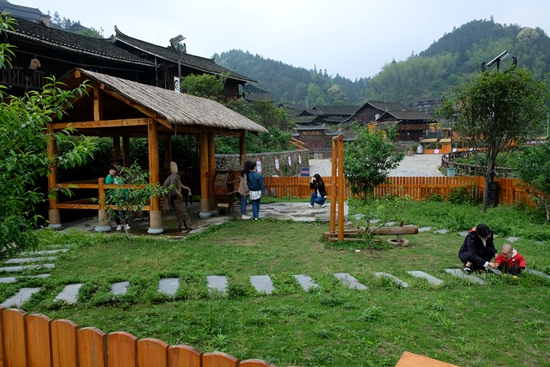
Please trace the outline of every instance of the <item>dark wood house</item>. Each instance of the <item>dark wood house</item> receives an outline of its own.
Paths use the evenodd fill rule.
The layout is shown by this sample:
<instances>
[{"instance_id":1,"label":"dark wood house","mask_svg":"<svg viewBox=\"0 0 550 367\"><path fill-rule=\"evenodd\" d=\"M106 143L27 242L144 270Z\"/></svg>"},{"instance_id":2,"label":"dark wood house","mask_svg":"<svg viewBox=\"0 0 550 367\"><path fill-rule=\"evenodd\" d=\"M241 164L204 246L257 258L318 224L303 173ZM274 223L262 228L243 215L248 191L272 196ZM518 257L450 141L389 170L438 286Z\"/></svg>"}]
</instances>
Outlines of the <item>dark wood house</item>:
<instances>
[{"instance_id":1,"label":"dark wood house","mask_svg":"<svg viewBox=\"0 0 550 367\"><path fill-rule=\"evenodd\" d=\"M156 45L128 36L123 33L115 26L115 34L109 39L114 45L125 50L134 55L155 65L156 75L153 83L148 83L166 89L174 89L174 77L178 77L178 64L181 64L181 76L184 77L193 74L201 75L204 74L220 75L229 74L222 94L227 97L239 97L239 85L243 86L247 83L256 81L244 76L216 64L214 59L192 55L184 51L179 53L170 47Z\"/></svg>"}]
</instances>

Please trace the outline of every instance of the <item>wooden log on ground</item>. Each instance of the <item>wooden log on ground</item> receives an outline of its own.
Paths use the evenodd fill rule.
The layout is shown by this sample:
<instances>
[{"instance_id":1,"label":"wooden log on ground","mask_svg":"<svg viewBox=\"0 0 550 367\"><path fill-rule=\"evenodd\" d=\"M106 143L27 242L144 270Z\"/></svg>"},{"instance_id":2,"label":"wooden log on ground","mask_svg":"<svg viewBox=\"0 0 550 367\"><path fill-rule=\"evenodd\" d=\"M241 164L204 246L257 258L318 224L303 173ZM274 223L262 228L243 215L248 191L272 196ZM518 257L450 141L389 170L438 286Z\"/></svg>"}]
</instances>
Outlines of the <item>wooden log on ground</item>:
<instances>
[{"instance_id":1,"label":"wooden log on ground","mask_svg":"<svg viewBox=\"0 0 550 367\"><path fill-rule=\"evenodd\" d=\"M395 235L414 234L418 234L418 227L416 226L400 226L396 227L385 227L373 228L369 228L369 232L372 234L377 235Z\"/></svg>"}]
</instances>

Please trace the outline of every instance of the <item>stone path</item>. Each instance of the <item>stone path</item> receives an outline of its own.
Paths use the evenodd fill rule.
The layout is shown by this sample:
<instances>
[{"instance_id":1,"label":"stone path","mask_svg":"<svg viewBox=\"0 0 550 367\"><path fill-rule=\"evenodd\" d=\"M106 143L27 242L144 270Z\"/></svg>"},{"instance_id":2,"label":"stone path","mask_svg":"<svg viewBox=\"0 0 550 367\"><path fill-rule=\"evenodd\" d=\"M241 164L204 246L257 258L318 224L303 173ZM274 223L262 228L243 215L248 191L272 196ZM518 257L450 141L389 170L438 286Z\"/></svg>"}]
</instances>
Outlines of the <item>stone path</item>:
<instances>
[{"instance_id":1,"label":"stone path","mask_svg":"<svg viewBox=\"0 0 550 367\"><path fill-rule=\"evenodd\" d=\"M41 288L21 288L14 294L0 304L6 308L23 306L35 293L39 292ZM249 277L250 284L259 293L270 295L277 291L269 275L256 275ZM83 283L67 284L54 298L55 302L62 301L72 305L78 301L78 293ZM208 291L217 291L223 294L227 294L229 282L226 276L216 275L206 276ZM68 249L61 249L29 253L32 257L9 260L5 263L26 263L49 261L53 260L51 256L36 257L35 255L48 255L68 251ZM177 277L160 279L157 291L170 296L175 296L182 282ZM343 287L360 291L369 289L353 276L347 273L335 273L334 277L339 280ZM487 284L482 278L474 275L466 275L459 269L443 269L446 273L463 281L479 285ZM440 286L445 281L425 272L415 270L406 272L410 277L424 280L434 286ZM304 274L292 275L302 289L307 292L320 286L308 275ZM43 268L54 268L55 264L47 263L45 264L35 264L0 268L0 271L19 272L26 269ZM126 294L131 285L128 281L111 283L111 293L116 296L122 296ZM404 289L410 287L409 283L387 272L373 272L374 277L383 277L388 279ZM20 278L46 278L51 274L45 273L31 276L20 276L14 275L0 278L0 283L14 283ZM550 280L550 275L536 270L528 269L524 272ZM501 275L500 271L491 269L492 274Z\"/></svg>"}]
</instances>

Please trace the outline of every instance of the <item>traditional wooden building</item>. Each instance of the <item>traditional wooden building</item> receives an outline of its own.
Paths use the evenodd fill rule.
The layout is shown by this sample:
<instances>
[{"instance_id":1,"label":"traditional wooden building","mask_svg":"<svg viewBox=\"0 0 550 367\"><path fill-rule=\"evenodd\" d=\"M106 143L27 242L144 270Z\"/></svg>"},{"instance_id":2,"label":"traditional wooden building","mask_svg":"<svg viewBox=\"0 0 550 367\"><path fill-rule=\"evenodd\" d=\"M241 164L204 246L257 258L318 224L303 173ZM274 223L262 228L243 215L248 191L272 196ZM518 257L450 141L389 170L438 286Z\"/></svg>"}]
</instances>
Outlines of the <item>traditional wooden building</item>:
<instances>
[{"instance_id":1,"label":"traditional wooden building","mask_svg":"<svg viewBox=\"0 0 550 367\"><path fill-rule=\"evenodd\" d=\"M356 111L354 115L347 119L344 123L355 121L365 125L374 125L383 124L383 126L388 126L387 122L394 122L398 129L398 140L403 141L418 141L423 136L424 132L428 129L429 123L433 121L432 117L422 112L416 111L405 105L400 103L392 103L376 101L368 101Z\"/></svg>"},{"instance_id":2,"label":"traditional wooden building","mask_svg":"<svg viewBox=\"0 0 550 367\"><path fill-rule=\"evenodd\" d=\"M86 80L90 80L90 90L73 101L67 117L60 121L56 116L48 126L50 134L63 129L70 125L80 135L112 137L115 156L122 157L124 166L130 166L130 139L136 137L144 137L148 139L148 148L150 181L153 185L159 182L159 139L164 139L167 147L165 161L171 161L171 138L177 130L177 134L193 134L198 136L200 155L200 216L206 218L217 212L217 205L214 193L214 182L216 175L214 155L214 135L232 135L239 136L241 163L246 160L246 130L253 133L268 132L265 128L239 114L212 100L197 97L108 75L77 68L61 80L70 88L74 88ZM61 227L59 209L98 209L99 226L95 230L106 231L110 230L107 215L101 202L95 203L90 199L81 199L76 201L60 202L57 196L50 197L49 221L52 228ZM97 197L101 198L104 191L103 178L77 183L59 183L55 167L48 178L48 186L52 193L58 187L76 187L99 190ZM159 198L155 197L146 209L150 211L150 234L163 233ZM56 152L55 139L49 139L48 152L52 157ZM122 152L120 142L122 138Z\"/></svg>"},{"instance_id":3,"label":"traditional wooden building","mask_svg":"<svg viewBox=\"0 0 550 367\"><path fill-rule=\"evenodd\" d=\"M50 26L50 16L41 12L38 8L35 8L12 4L6 1L2 1L0 4L0 12L4 12L8 13L13 17L37 23L42 23L46 25L46 26Z\"/></svg>"},{"instance_id":4,"label":"traditional wooden building","mask_svg":"<svg viewBox=\"0 0 550 367\"><path fill-rule=\"evenodd\" d=\"M201 57L190 54L186 52L177 52L169 47L161 46L146 42L129 36L123 33L115 26L115 34L109 39L113 44L137 56L154 64L156 68L156 74L154 83L148 83L166 89L174 89L174 77L178 77L178 64L180 65L182 78L191 74L201 75L205 74L220 75L228 75L222 95L229 98L240 97L239 92L239 85L244 86L247 82L257 82L245 76L239 74L216 64L214 59Z\"/></svg>"}]
</instances>

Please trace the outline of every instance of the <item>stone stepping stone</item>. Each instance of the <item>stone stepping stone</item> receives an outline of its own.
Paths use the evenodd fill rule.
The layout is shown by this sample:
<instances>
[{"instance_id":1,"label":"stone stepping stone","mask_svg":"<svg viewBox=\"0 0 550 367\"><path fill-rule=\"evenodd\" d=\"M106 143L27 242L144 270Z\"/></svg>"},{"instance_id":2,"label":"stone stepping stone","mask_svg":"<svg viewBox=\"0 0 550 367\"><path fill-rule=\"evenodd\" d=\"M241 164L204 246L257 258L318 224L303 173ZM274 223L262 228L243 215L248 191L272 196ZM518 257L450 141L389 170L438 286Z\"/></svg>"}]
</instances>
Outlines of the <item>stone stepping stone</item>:
<instances>
[{"instance_id":1,"label":"stone stepping stone","mask_svg":"<svg viewBox=\"0 0 550 367\"><path fill-rule=\"evenodd\" d=\"M70 250L67 248L61 248L63 249L46 250L31 252L21 252L21 255L47 255L51 254L64 253Z\"/></svg>"},{"instance_id":2,"label":"stone stepping stone","mask_svg":"<svg viewBox=\"0 0 550 367\"><path fill-rule=\"evenodd\" d=\"M462 278L467 280L473 283L476 283L481 285L485 285L486 284L483 280L472 275L465 275L461 269L444 269L445 271L446 272L456 277Z\"/></svg>"},{"instance_id":3,"label":"stone stepping stone","mask_svg":"<svg viewBox=\"0 0 550 367\"><path fill-rule=\"evenodd\" d=\"M57 257L51 256L49 257L43 257L23 258L17 258L11 259L5 262L5 264L16 264L30 262L50 261L55 261Z\"/></svg>"},{"instance_id":4,"label":"stone stepping stone","mask_svg":"<svg viewBox=\"0 0 550 367\"><path fill-rule=\"evenodd\" d=\"M361 284L357 279L347 273L337 273L333 275L338 279L339 279L342 284L350 289L355 289L364 290L368 289L365 285Z\"/></svg>"},{"instance_id":5,"label":"stone stepping stone","mask_svg":"<svg viewBox=\"0 0 550 367\"><path fill-rule=\"evenodd\" d=\"M227 292L228 281L226 276L207 276L207 280L208 288L211 290L216 290L224 294L228 293Z\"/></svg>"},{"instance_id":6,"label":"stone stepping stone","mask_svg":"<svg viewBox=\"0 0 550 367\"><path fill-rule=\"evenodd\" d=\"M19 278L45 278L50 276L50 274L39 274L41 275L29 276L12 277L8 277L0 278L0 283L14 283Z\"/></svg>"},{"instance_id":7,"label":"stone stepping stone","mask_svg":"<svg viewBox=\"0 0 550 367\"><path fill-rule=\"evenodd\" d=\"M0 268L0 272L18 272L29 269L33 269L46 268L51 269L55 268L55 264L51 264L47 263L49 264L33 265L22 265L18 266L4 267Z\"/></svg>"},{"instance_id":8,"label":"stone stepping stone","mask_svg":"<svg viewBox=\"0 0 550 367\"><path fill-rule=\"evenodd\" d=\"M497 269L493 269L488 267L488 271L489 271L496 275L502 275L502 272L501 271Z\"/></svg>"},{"instance_id":9,"label":"stone stepping stone","mask_svg":"<svg viewBox=\"0 0 550 367\"><path fill-rule=\"evenodd\" d=\"M128 289L130 285L128 281L125 281L121 282L111 283L111 293L113 293L115 295L122 295L126 294Z\"/></svg>"},{"instance_id":10,"label":"stone stepping stone","mask_svg":"<svg viewBox=\"0 0 550 367\"><path fill-rule=\"evenodd\" d=\"M258 292L262 293L271 294L275 289L271 280L269 276L267 275L261 275L259 276L250 276L250 281L252 285Z\"/></svg>"},{"instance_id":11,"label":"stone stepping stone","mask_svg":"<svg viewBox=\"0 0 550 367\"><path fill-rule=\"evenodd\" d=\"M164 278L159 281L158 291L165 294L172 296L176 293L179 287L179 278Z\"/></svg>"},{"instance_id":12,"label":"stone stepping stone","mask_svg":"<svg viewBox=\"0 0 550 367\"><path fill-rule=\"evenodd\" d=\"M303 289L305 290L303 291L309 291L309 289L318 287L318 283L313 282L311 277L307 275L294 275L295 278Z\"/></svg>"},{"instance_id":13,"label":"stone stepping stone","mask_svg":"<svg viewBox=\"0 0 550 367\"><path fill-rule=\"evenodd\" d=\"M403 288L407 288L409 287L408 283L407 283L392 275L388 273L382 272L375 272L374 275L378 277L386 277L391 279L395 282L402 286Z\"/></svg>"},{"instance_id":14,"label":"stone stepping stone","mask_svg":"<svg viewBox=\"0 0 550 367\"><path fill-rule=\"evenodd\" d=\"M76 284L72 284L66 285L64 289L54 298L54 301L61 301L61 300L65 301L69 304L73 304L77 302L77 298L78 292L82 285L82 283L78 283Z\"/></svg>"},{"instance_id":15,"label":"stone stepping stone","mask_svg":"<svg viewBox=\"0 0 550 367\"><path fill-rule=\"evenodd\" d=\"M374 218L376 219L372 219L368 222L374 224L380 222L381 219L380 219Z\"/></svg>"},{"instance_id":16,"label":"stone stepping stone","mask_svg":"<svg viewBox=\"0 0 550 367\"><path fill-rule=\"evenodd\" d=\"M433 228L431 227L422 227L418 229L419 233L422 232L427 232L431 230Z\"/></svg>"},{"instance_id":17,"label":"stone stepping stone","mask_svg":"<svg viewBox=\"0 0 550 367\"><path fill-rule=\"evenodd\" d=\"M543 272L536 270L530 269L526 269L525 272L528 273L544 277L548 279L550 279L550 275L547 274Z\"/></svg>"},{"instance_id":18,"label":"stone stepping stone","mask_svg":"<svg viewBox=\"0 0 550 367\"><path fill-rule=\"evenodd\" d=\"M441 229L434 232L440 234L445 234L449 232L449 230L447 229Z\"/></svg>"},{"instance_id":19,"label":"stone stepping stone","mask_svg":"<svg viewBox=\"0 0 550 367\"><path fill-rule=\"evenodd\" d=\"M433 276L422 271L407 271L407 273L415 277L420 278L426 279L430 284L435 285L439 285L443 283L443 281L437 278L433 277Z\"/></svg>"},{"instance_id":20,"label":"stone stepping stone","mask_svg":"<svg viewBox=\"0 0 550 367\"><path fill-rule=\"evenodd\" d=\"M397 223L393 221L389 222L384 223L384 226L393 226Z\"/></svg>"},{"instance_id":21,"label":"stone stepping stone","mask_svg":"<svg viewBox=\"0 0 550 367\"><path fill-rule=\"evenodd\" d=\"M466 237L469 233L469 231L462 231L458 233L460 234L459 235L463 237Z\"/></svg>"},{"instance_id":22,"label":"stone stepping stone","mask_svg":"<svg viewBox=\"0 0 550 367\"><path fill-rule=\"evenodd\" d=\"M38 292L41 288L21 288L16 294L6 300L1 304L4 308L15 307L19 307L23 305L33 294Z\"/></svg>"},{"instance_id":23,"label":"stone stepping stone","mask_svg":"<svg viewBox=\"0 0 550 367\"><path fill-rule=\"evenodd\" d=\"M513 237L508 237L506 240L510 242L516 242L520 240L521 238L522 237L518 237L512 236Z\"/></svg>"}]
</instances>

